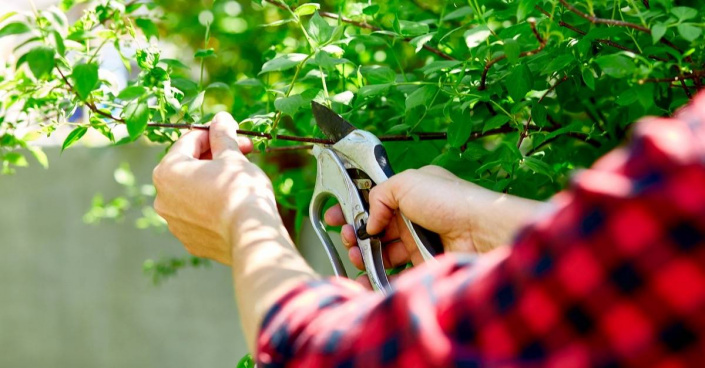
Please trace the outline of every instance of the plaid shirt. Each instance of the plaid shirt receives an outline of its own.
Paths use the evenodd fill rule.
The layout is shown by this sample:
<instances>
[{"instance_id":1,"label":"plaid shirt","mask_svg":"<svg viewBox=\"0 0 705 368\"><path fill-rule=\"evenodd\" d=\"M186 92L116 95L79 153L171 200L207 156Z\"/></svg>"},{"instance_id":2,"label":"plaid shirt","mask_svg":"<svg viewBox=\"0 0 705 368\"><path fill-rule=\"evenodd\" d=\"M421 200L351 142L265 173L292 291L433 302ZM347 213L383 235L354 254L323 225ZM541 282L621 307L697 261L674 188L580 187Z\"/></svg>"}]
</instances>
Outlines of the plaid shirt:
<instances>
[{"instance_id":1,"label":"plaid shirt","mask_svg":"<svg viewBox=\"0 0 705 368\"><path fill-rule=\"evenodd\" d=\"M690 107L680 112L677 119L650 118L638 124L631 144L604 157L591 168L577 175L572 189L553 198L557 211L526 228L512 247L504 247L480 256L449 254L409 271L396 282L394 291L386 297L363 289L352 280L332 279L307 283L286 294L269 312L260 331L257 356L260 367L500 367L537 366L545 367L642 366L670 367L705 366L705 94L700 94Z\"/></svg>"}]
</instances>

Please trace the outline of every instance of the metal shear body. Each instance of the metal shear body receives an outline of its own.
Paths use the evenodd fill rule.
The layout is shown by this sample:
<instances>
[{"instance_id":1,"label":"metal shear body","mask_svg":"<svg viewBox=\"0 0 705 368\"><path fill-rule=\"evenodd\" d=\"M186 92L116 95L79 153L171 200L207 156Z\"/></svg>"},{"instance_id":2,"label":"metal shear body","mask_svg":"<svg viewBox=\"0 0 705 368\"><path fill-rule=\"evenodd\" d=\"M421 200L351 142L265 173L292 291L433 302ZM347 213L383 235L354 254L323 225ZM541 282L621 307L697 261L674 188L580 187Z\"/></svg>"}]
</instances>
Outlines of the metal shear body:
<instances>
[{"instance_id":1,"label":"metal shear body","mask_svg":"<svg viewBox=\"0 0 705 368\"><path fill-rule=\"evenodd\" d=\"M369 215L369 205L367 194L372 187L385 181L394 175L384 147L379 139L372 133L357 129L326 107L313 102L314 115L321 130L337 142L332 145L314 145L313 153L317 160L317 178L310 209L310 217L316 232L323 244L336 276L347 277L340 258L321 220L321 213L328 199L332 196L339 202L346 222L353 225L361 252L364 265L371 283L376 290L386 293L391 289L384 267L382 256L382 243L378 236L371 236L365 231ZM438 235L414 224L402 215L403 219L424 259L429 260L444 251Z\"/></svg>"}]
</instances>

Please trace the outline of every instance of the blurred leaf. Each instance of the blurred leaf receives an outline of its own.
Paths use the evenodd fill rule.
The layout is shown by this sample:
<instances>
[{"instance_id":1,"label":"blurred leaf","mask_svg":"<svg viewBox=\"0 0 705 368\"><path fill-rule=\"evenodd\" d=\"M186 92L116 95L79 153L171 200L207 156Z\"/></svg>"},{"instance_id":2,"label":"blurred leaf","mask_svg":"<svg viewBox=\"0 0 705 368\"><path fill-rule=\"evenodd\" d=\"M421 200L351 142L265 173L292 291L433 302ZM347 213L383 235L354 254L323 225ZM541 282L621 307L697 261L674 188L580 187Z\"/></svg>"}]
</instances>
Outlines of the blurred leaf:
<instances>
[{"instance_id":1,"label":"blurred leaf","mask_svg":"<svg viewBox=\"0 0 705 368\"><path fill-rule=\"evenodd\" d=\"M702 29L699 27L689 23L678 24L677 28L682 37L687 40L692 42L699 38L702 34Z\"/></svg>"},{"instance_id":2,"label":"blurred leaf","mask_svg":"<svg viewBox=\"0 0 705 368\"><path fill-rule=\"evenodd\" d=\"M310 37L320 44L324 44L328 42L332 37L334 28L330 26L326 20L322 18L318 12L315 12L310 21L308 29Z\"/></svg>"},{"instance_id":3,"label":"blurred leaf","mask_svg":"<svg viewBox=\"0 0 705 368\"><path fill-rule=\"evenodd\" d=\"M480 25L470 30L466 31L464 35L467 46L472 49L476 47L487 40L487 38L491 35L491 31L484 25Z\"/></svg>"},{"instance_id":4,"label":"blurred leaf","mask_svg":"<svg viewBox=\"0 0 705 368\"><path fill-rule=\"evenodd\" d=\"M695 18L698 14L698 10L688 7L679 6L671 9L671 13L675 15L680 21L683 21Z\"/></svg>"},{"instance_id":5,"label":"blurred leaf","mask_svg":"<svg viewBox=\"0 0 705 368\"><path fill-rule=\"evenodd\" d=\"M40 79L50 74L55 65L55 61L54 57L55 53L53 49L44 46L40 46L32 49L27 55L26 60L33 75L38 79Z\"/></svg>"},{"instance_id":6,"label":"blurred leaf","mask_svg":"<svg viewBox=\"0 0 705 368\"><path fill-rule=\"evenodd\" d=\"M22 22L13 22L9 23L0 29L0 38L7 36L27 33L31 31L31 28L26 24Z\"/></svg>"},{"instance_id":7,"label":"blurred leaf","mask_svg":"<svg viewBox=\"0 0 705 368\"><path fill-rule=\"evenodd\" d=\"M603 72L608 75L615 78L622 78L633 73L636 67L632 59L620 54L611 54L598 57L595 61L600 67Z\"/></svg>"},{"instance_id":8,"label":"blurred leaf","mask_svg":"<svg viewBox=\"0 0 705 368\"><path fill-rule=\"evenodd\" d=\"M312 3L306 3L301 5L300 5L295 9L295 13L299 16L305 16L313 14L318 10L320 9L320 4Z\"/></svg>"},{"instance_id":9,"label":"blurred leaf","mask_svg":"<svg viewBox=\"0 0 705 368\"><path fill-rule=\"evenodd\" d=\"M509 82L506 85L508 91L513 100L517 102L523 99L527 93L531 90L532 82L532 77L531 72L525 64L514 66L508 77Z\"/></svg>"},{"instance_id":10,"label":"blurred leaf","mask_svg":"<svg viewBox=\"0 0 705 368\"><path fill-rule=\"evenodd\" d=\"M276 58L265 63L264 64L260 73L260 74L275 71L282 71L290 69L296 67L300 63L307 58L307 54L301 54L293 53L291 54L287 54Z\"/></svg>"},{"instance_id":11,"label":"blurred leaf","mask_svg":"<svg viewBox=\"0 0 705 368\"><path fill-rule=\"evenodd\" d=\"M653 43L656 44L665 34L668 28L666 24L658 23L653 25L651 29L652 31L652 35Z\"/></svg>"},{"instance_id":12,"label":"blurred leaf","mask_svg":"<svg viewBox=\"0 0 705 368\"><path fill-rule=\"evenodd\" d=\"M499 128L506 124L506 123L510 121L509 117L505 115L496 115L486 121L483 127L482 133L484 134L488 131Z\"/></svg>"},{"instance_id":13,"label":"blurred leaf","mask_svg":"<svg viewBox=\"0 0 705 368\"><path fill-rule=\"evenodd\" d=\"M125 120L130 138L133 140L137 139L145 130L147 126L149 118L149 108L146 102L142 101L137 103L131 103L126 106L123 112L123 117Z\"/></svg>"},{"instance_id":14,"label":"blurred leaf","mask_svg":"<svg viewBox=\"0 0 705 368\"><path fill-rule=\"evenodd\" d=\"M141 97L145 95L147 91L145 87L137 85L138 86L131 86L126 88L119 93L117 97L121 100L126 101L130 101Z\"/></svg>"},{"instance_id":15,"label":"blurred leaf","mask_svg":"<svg viewBox=\"0 0 705 368\"><path fill-rule=\"evenodd\" d=\"M504 51L508 61L511 63L516 63L519 59L521 51L521 46L516 40L512 39L505 39L504 42Z\"/></svg>"}]
</instances>

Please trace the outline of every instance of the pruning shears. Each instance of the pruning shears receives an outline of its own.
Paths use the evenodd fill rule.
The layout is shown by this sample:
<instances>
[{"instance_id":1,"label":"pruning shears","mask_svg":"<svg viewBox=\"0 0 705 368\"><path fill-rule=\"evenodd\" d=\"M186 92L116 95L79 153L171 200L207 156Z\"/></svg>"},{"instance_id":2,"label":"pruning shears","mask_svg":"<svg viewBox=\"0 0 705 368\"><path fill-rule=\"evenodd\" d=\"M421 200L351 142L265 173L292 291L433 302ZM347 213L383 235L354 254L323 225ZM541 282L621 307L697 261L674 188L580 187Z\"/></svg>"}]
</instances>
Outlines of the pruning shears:
<instances>
[{"instance_id":1,"label":"pruning shears","mask_svg":"<svg viewBox=\"0 0 705 368\"><path fill-rule=\"evenodd\" d=\"M381 142L374 134L357 128L329 108L314 101L312 105L313 115L320 130L335 143L329 145L323 144L314 144L313 153L317 160L317 179L310 207L310 216L315 232L323 244L336 276L347 277L345 269L330 237L321 219L321 213L328 199L334 197L340 205L346 222L354 227L364 266L373 288L383 293L389 292L390 286L383 263L382 252L383 245L379 235L371 235L367 233L366 226L369 216L369 192L374 186L383 182L394 175L385 149ZM402 214L405 223L424 259L429 260L442 253L443 249L439 235L413 223Z\"/></svg>"}]
</instances>

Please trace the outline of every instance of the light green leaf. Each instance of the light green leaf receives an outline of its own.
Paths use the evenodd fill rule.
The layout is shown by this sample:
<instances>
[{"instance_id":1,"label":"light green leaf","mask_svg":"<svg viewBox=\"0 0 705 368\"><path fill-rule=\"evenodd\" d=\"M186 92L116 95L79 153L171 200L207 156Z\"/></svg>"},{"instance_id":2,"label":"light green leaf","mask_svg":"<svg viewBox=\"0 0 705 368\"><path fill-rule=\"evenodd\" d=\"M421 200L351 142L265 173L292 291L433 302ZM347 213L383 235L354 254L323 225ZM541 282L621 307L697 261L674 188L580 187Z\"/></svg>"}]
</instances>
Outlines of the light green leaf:
<instances>
[{"instance_id":1,"label":"light green leaf","mask_svg":"<svg viewBox=\"0 0 705 368\"><path fill-rule=\"evenodd\" d=\"M205 91L200 91L196 96L190 104L188 110L191 114L192 113L199 110L202 106L204 101L205 95Z\"/></svg>"},{"instance_id":2,"label":"light green leaf","mask_svg":"<svg viewBox=\"0 0 705 368\"><path fill-rule=\"evenodd\" d=\"M671 13L675 15L680 21L683 21L695 18L698 15L698 11L696 9L688 7L684 7L680 6L681 7L675 7L671 9Z\"/></svg>"},{"instance_id":3,"label":"light green leaf","mask_svg":"<svg viewBox=\"0 0 705 368\"><path fill-rule=\"evenodd\" d=\"M302 107L308 104L301 95L292 95L294 96L285 97L275 100L274 104L275 108L285 114L292 116Z\"/></svg>"},{"instance_id":4,"label":"light green leaf","mask_svg":"<svg viewBox=\"0 0 705 368\"><path fill-rule=\"evenodd\" d=\"M677 28L681 36L685 39L691 42L699 38L702 34L702 30L701 28L689 23L678 24Z\"/></svg>"},{"instance_id":5,"label":"light green leaf","mask_svg":"<svg viewBox=\"0 0 705 368\"><path fill-rule=\"evenodd\" d=\"M43 46L39 46L31 50L26 56L26 60L33 75L38 79L40 79L50 74L55 65L54 49Z\"/></svg>"},{"instance_id":6,"label":"light green leaf","mask_svg":"<svg viewBox=\"0 0 705 368\"><path fill-rule=\"evenodd\" d=\"M66 52L66 49L65 44L63 38L59 32L53 30L52 34L54 38L55 43L57 52L62 56L65 56Z\"/></svg>"},{"instance_id":7,"label":"light green leaf","mask_svg":"<svg viewBox=\"0 0 705 368\"><path fill-rule=\"evenodd\" d=\"M326 20L322 18L317 11L310 20L308 29L310 37L320 44L324 44L328 42L331 38L333 34L334 28L330 26Z\"/></svg>"},{"instance_id":8,"label":"light green leaf","mask_svg":"<svg viewBox=\"0 0 705 368\"><path fill-rule=\"evenodd\" d=\"M399 20L399 34L406 36L416 36L426 34L429 32L429 26L423 23L404 20Z\"/></svg>"},{"instance_id":9,"label":"light green leaf","mask_svg":"<svg viewBox=\"0 0 705 368\"><path fill-rule=\"evenodd\" d=\"M47 169L49 165L48 160L48 158L44 151L39 147L33 146L29 146L28 148L39 164L45 169Z\"/></svg>"},{"instance_id":10,"label":"light green leaf","mask_svg":"<svg viewBox=\"0 0 705 368\"><path fill-rule=\"evenodd\" d=\"M379 95L387 93L390 87L390 84L377 84L375 85L366 85L359 89L358 94L359 98L368 98L375 97Z\"/></svg>"},{"instance_id":11,"label":"light green leaf","mask_svg":"<svg viewBox=\"0 0 705 368\"><path fill-rule=\"evenodd\" d=\"M422 72L427 75L439 71L454 68L458 66L463 62L458 61L444 60L440 60L438 61L434 61L423 67L418 70Z\"/></svg>"},{"instance_id":12,"label":"light green leaf","mask_svg":"<svg viewBox=\"0 0 705 368\"><path fill-rule=\"evenodd\" d=\"M71 77L74 82L74 87L79 97L84 101L89 97L91 92L97 88L99 80L98 65L94 63L88 64L80 64L74 67Z\"/></svg>"},{"instance_id":13,"label":"light green leaf","mask_svg":"<svg viewBox=\"0 0 705 368\"><path fill-rule=\"evenodd\" d=\"M13 22L4 26L0 31L0 38L7 36L27 33L31 31L31 28L27 24L20 22Z\"/></svg>"},{"instance_id":14,"label":"light green leaf","mask_svg":"<svg viewBox=\"0 0 705 368\"><path fill-rule=\"evenodd\" d=\"M489 36L491 35L491 31L485 25L481 25L465 32L464 37L468 48L474 48L486 41Z\"/></svg>"},{"instance_id":15,"label":"light green leaf","mask_svg":"<svg viewBox=\"0 0 705 368\"><path fill-rule=\"evenodd\" d=\"M495 129L499 128L511 120L510 119L509 117L505 115L496 115L485 122L482 133L484 134L486 132Z\"/></svg>"},{"instance_id":16,"label":"light green leaf","mask_svg":"<svg viewBox=\"0 0 705 368\"><path fill-rule=\"evenodd\" d=\"M126 101L130 101L142 97L147 91L146 87L140 86L131 86L126 88L119 93L117 97L121 100Z\"/></svg>"},{"instance_id":17,"label":"light green leaf","mask_svg":"<svg viewBox=\"0 0 705 368\"><path fill-rule=\"evenodd\" d=\"M434 36L434 34L428 34L424 35L418 36L409 41L410 44L415 47L415 52L419 52L424 46L424 45L432 40Z\"/></svg>"},{"instance_id":18,"label":"light green leaf","mask_svg":"<svg viewBox=\"0 0 705 368\"><path fill-rule=\"evenodd\" d=\"M280 56L265 63L264 64L260 73L260 74L275 71L282 71L290 69L295 67L308 57L306 54L293 53Z\"/></svg>"},{"instance_id":19,"label":"light green leaf","mask_svg":"<svg viewBox=\"0 0 705 368\"><path fill-rule=\"evenodd\" d=\"M661 23L657 23L651 28L652 34L653 43L655 44L660 41L660 40L665 34L668 28L667 25Z\"/></svg>"},{"instance_id":20,"label":"light green leaf","mask_svg":"<svg viewBox=\"0 0 705 368\"><path fill-rule=\"evenodd\" d=\"M123 117L126 123L128 132L131 140L137 139L145 130L147 126L149 118L149 108L146 102L142 101L143 102L127 104L123 112Z\"/></svg>"},{"instance_id":21,"label":"light green leaf","mask_svg":"<svg viewBox=\"0 0 705 368\"><path fill-rule=\"evenodd\" d=\"M306 3L299 6L295 9L295 13L299 16L305 16L313 14L315 12L320 9L320 4L314 3Z\"/></svg>"},{"instance_id":22,"label":"light green leaf","mask_svg":"<svg viewBox=\"0 0 705 368\"><path fill-rule=\"evenodd\" d=\"M153 37L159 39L159 29L152 20L145 18L135 18L135 23L142 31L147 39L148 40Z\"/></svg>"},{"instance_id":23,"label":"light green leaf","mask_svg":"<svg viewBox=\"0 0 705 368\"><path fill-rule=\"evenodd\" d=\"M0 156L1 160L7 162L12 165L19 167L27 167L28 163L25 157L21 154L17 152L10 152L3 155L5 156Z\"/></svg>"},{"instance_id":24,"label":"light green leaf","mask_svg":"<svg viewBox=\"0 0 705 368\"><path fill-rule=\"evenodd\" d=\"M375 4L365 7L363 10L363 14L372 16L378 13L380 9L380 6Z\"/></svg>"},{"instance_id":25,"label":"light green leaf","mask_svg":"<svg viewBox=\"0 0 705 368\"><path fill-rule=\"evenodd\" d=\"M65 140L64 140L61 151L63 152L66 149L72 145L77 142L84 136L88 129L88 127L84 126L78 126L71 132L69 134Z\"/></svg>"},{"instance_id":26,"label":"light green leaf","mask_svg":"<svg viewBox=\"0 0 705 368\"><path fill-rule=\"evenodd\" d=\"M519 59L521 51L521 46L516 40L512 39L504 40L504 51L508 61L511 63L516 63Z\"/></svg>"},{"instance_id":27,"label":"light green leaf","mask_svg":"<svg viewBox=\"0 0 705 368\"><path fill-rule=\"evenodd\" d=\"M200 49L194 54L194 58L206 58L213 57L215 56L215 52L213 48L208 48L210 49Z\"/></svg>"}]
</instances>

